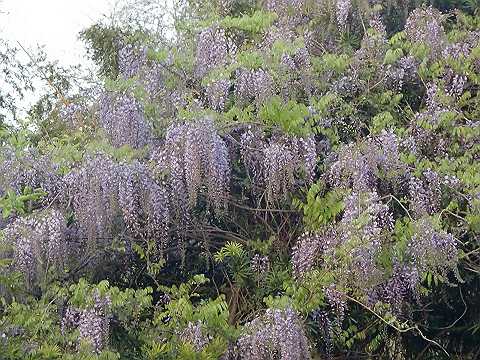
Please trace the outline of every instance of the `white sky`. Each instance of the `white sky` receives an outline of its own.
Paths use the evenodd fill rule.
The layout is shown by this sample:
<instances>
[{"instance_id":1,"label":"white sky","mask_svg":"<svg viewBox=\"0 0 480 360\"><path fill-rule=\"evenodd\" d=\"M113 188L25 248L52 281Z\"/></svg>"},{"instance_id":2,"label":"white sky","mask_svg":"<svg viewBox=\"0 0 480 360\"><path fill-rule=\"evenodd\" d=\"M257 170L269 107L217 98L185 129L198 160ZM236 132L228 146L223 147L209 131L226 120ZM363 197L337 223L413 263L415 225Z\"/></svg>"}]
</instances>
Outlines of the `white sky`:
<instances>
[{"instance_id":1,"label":"white sky","mask_svg":"<svg viewBox=\"0 0 480 360\"><path fill-rule=\"evenodd\" d=\"M110 14L115 0L0 0L0 36L14 46L18 47L17 40L23 47L33 49L40 45L44 45L49 60L57 60L61 66L76 65L81 63L83 67L92 68L94 63L87 61L86 53L84 45L78 38L79 32L106 16ZM20 114L24 114L37 100L37 95L41 93L46 84L37 79L34 83L37 89L36 93L27 93L25 97L18 105ZM24 53L22 58L27 59Z\"/></svg>"},{"instance_id":2,"label":"white sky","mask_svg":"<svg viewBox=\"0 0 480 360\"><path fill-rule=\"evenodd\" d=\"M113 2L112 0L0 0L0 33L3 37L12 42L19 41L24 47L36 47L37 44L46 46L46 51L51 59L56 60L65 65L72 65L80 62L84 55L83 46L77 37L79 32L83 29L94 23L110 12Z\"/></svg>"}]
</instances>

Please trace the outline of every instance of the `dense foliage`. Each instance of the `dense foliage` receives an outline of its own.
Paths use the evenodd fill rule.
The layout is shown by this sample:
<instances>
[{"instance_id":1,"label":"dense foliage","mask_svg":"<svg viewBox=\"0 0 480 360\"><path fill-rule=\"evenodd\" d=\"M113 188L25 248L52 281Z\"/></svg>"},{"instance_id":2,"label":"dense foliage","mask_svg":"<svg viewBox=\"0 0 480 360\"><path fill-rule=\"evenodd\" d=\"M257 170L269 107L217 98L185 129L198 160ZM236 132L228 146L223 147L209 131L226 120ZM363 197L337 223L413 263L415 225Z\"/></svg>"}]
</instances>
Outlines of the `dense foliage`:
<instances>
[{"instance_id":1,"label":"dense foliage","mask_svg":"<svg viewBox=\"0 0 480 360\"><path fill-rule=\"evenodd\" d=\"M78 95L59 91L48 109L30 112L25 122L2 126L0 134L0 271L0 359L312 359L335 358L427 359L477 359L480 355L480 121L480 21L475 4L383 2L343 0L196 1L178 3L170 36L159 30L165 15L149 0L122 9L121 22L96 24L82 33L103 81Z\"/></svg>"}]
</instances>

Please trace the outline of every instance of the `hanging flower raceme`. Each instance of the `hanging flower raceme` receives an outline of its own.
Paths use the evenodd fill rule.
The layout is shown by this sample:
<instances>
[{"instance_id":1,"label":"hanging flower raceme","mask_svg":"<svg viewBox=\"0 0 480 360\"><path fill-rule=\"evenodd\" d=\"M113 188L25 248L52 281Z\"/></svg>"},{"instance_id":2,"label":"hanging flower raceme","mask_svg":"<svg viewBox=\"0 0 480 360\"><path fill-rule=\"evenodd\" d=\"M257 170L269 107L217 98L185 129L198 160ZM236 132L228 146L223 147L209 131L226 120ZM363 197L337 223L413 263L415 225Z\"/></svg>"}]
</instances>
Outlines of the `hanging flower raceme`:
<instances>
[{"instance_id":1,"label":"hanging flower raceme","mask_svg":"<svg viewBox=\"0 0 480 360\"><path fill-rule=\"evenodd\" d=\"M337 0L336 3L336 14L335 12L337 22L340 29L343 31L346 29L347 23L347 19L351 9L352 5L352 4L351 0Z\"/></svg>"},{"instance_id":2,"label":"hanging flower raceme","mask_svg":"<svg viewBox=\"0 0 480 360\"><path fill-rule=\"evenodd\" d=\"M165 186L156 182L145 165L136 161L131 164L120 164L120 177L118 195L119 205L126 225L132 233L143 239L154 240L158 242L160 250L165 249L168 236L169 224L170 220L168 194Z\"/></svg>"},{"instance_id":3,"label":"hanging flower raceme","mask_svg":"<svg viewBox=\"0 0 480 360\"><path fill-rule=\"evenodd\" d=\"M419 295L419 288L421 281L419 270L413 264L401 264L395 261L391 276L383 283L373 288L367 293L367 297L369 305L373 306L380 301L390 305L394 312L400 314L404 313L404 308L408 303L411 298L418 299Z\"/></svg>"},{"instance_id":4,"label":"hanging flower raceme","mask_svg":"<svg viewBox=\"0 0 480 360\"><path fill-rule=\"evenodd\" d=\"M197 205L200 194L203 195L208 204L217 210L223 209L226 204L225 200L228 195L230 179L230 161L226 143L220 136L215 128L214 123L210 118L203 119L178 125L174 124L168 129L164 146L154 157L157 164L157 171L164 171L167 175L172 201L172 205L178 206L181 214L184 208L183 201L187 200L190 207Z\"/></svg>"},{"instance_id":5,"label":"hanging flower raceme","mask_svg":"<svg viewBox=\"0 0 480 360\"><path fill-rule=\"evenodd\" d=\"M229 93L231 85L231 81L227 79L219 79L221 80L216 80L206 86L206 95L209 105L212 109L220 111L224 110Z\"/></svg>"},{"instance_id":6,"label":"hanging flower raceme","mask_svg":"<svg viewBox=\"0 0 480 360\"><path fill-rule=\"evenodd\" d=\"M337 160L331 167L328 173L330 183L334 186L345 188L351 188L355 191L368 191L376 188L377 182L381 176L386 178L382 180L393 180L398 179L407 172L405 166L400 160L399 140L394 133L383 131L379 136L367 138L363 143L355 144L349 144L340 149Z\"/></svg>"},{"instance_id":7,"label":"hanging flower raceme","mask_svg":"<svg viewBox=\"0 0 480 360\"><path fill-rule=\"evenodd\" d=\"M241 359L270 360L268 359L291 360L306 360L311 358L309 348L308 342L302 322L297 313L292 308L287 308L283 310L277 309L267 309L264 315L259 316L251 322L246 324L244 328L245 334L241 336L238 341L239 353Z\"/></svg>"},{"instance_id":8,"label":"hanging flower raceme","mask_svg":"<svg viewBox=\"0 0 480 360\"><path fill-rule=\"evenodd\" d=\"M143 147L151 143L153 137L151 129L145 118L143 108L139 101L129 94L120 94L116 95L111 93L105 93L101 96L100 103L100 123L106 134L113 146L120 147L128 145L135 149Z\"/></svg>"},{"instance_id":9,"label":"hanging flower raceme","mask_svg":"<svg viewBox=\"0 0 480 360\"><path fill-rule=\"evenodd\" d=\"M457 42L449 44L442 50L441 56L446 63L445 72L443 78L443 82L444 90L447 95L458 99L464 92L468 85L468 80L467 73L463 70L456 68L450 64L451 62L455 63L462 62L472 54L472 50L480 44L480 35L478 31L467 32L464 38Z\"/></svg>"},{"instance_id":10,"label":"hanging flower raceme","mask_svg":"<svg viewBox=\"0 0 480 360\"><path fill-rule=\"evenodd\" d=\"M210 342L209 337L205 334L205 330L203 329L203 325L201 321L197 321L196 323L188 322L187 326L181 332L179 337L182 342L191 344L196 352L201 352Z\"/></svg>"},{"instance_id":11,"label":"hanging flower raceme","mask_svg":"<svg viewBox=\"0 0 480 360\"><path fill-rule=\"evenodd\" d=\"M452 115L454 110L444 105L441 99L441 90L437 83L432 82L427 84L426 89L426 108L416 113L410 124L410 131L414 140L414 146L413 150L418 154L423 153L424 155L445 156L449 147L449 138L438 133L434 130L441 124L443 117Z\"/></svg>"},{"instance_id":12,"label":"hanging flower raceme","mask_svg":"<svg viewBox=\"0 0 480 360\"><path fill-rule=\"evenodd\" d=\"M343 247L350 250L349 256L349 272L352 277L348 280L360 288L367 288L381 276L382 271L377 265L377 259L382 249L387 235L393 228L393 216L388 206L382 202L377 193L375 191L371 192L358 193L352 192L345 200L345 208L343 216L340 223L342 229L340 235L343 239L341 243Z\"/></svg>"},{"instance_id":13,"label":"hanging flower raceme","mask_svg":"<svg viewBox=\"0 0 480 360\"><path fill-rule=\"evenodd\" d=\"M151 99L156 99L160 93L161 94L165 87L165 67L169 66L169 60L165 61L165 64L153 59L149 59L147 55L149 50L146 46L142 46L134 44L121 44L118 54L118 64L120 75L126 80L134 78L137 84L141 86L144 89Z\"/></svg>"},{"instance_id":14,"label":"hanging flower raceme","mask_svg":"<svg viewBox=\"0 0 480 360\"><path fill-rule=\"evenodd\" d=\"M72 102L67 104L61 108L59 115L65 122L68 126L76 129L81 127L85 124L85 120L88 116L89 109L86 105L77 103L72 101Z\"/></svg>"},{"instance_id":15,"label":"hanging flower raceme","mask_svg":"<svg viewBox=\"0 0 480 360\"><path fill-rule=\"evenodd\" d=\"M147 62L147 49L144 47L140 47L133 44L128 43L126 44L121 44L118 53L118 65L119 71L123 78L128 79L138 75Z\"/></svg>"},{"instance_id":16,"label":"hanging flower raceme","mask_svg":"<svg viewBox=\"0 0 480 360\"><path fill-rule=\"evenodd\" d=\"M430 58L434 59L439 56L446 40L445 32L442 23L443 17L440 11L430 6L426 8L418 8L413 11L408 18L405 27L405 32L407 37L411 42L419 44L427 45L431 50Z\"/></svg>"},{"instance_id":17,"label":"hanging flower raceme","mask_svg":"<svg viewBox=\"0 0 480 360\"><path fill-rule=\"evenodd\" d=\"M322 232L305 232L298 238L292 250L292 258L293 274L296 279L302 279L306 274L317 266L322 263L322 259L332 253L341 239L334 229L328 229Z\"/></svg>"},{"instance_id":18,"label":"hanging flower raceme","mask_svg":"<svg viewBox=\"0 0 480 360\"><path fill-rule=\"evenodd\" d=\"M120 176L120 170L117 164L110 157L103 155L97 155L86 159L85 163L80 167L67 175L66 180L70 187L73 199L72 204L76 221L79 225L82 235L95 244L98 240L101 243L110 239L114 224L115 217L118 207L118 192Z\"/></svg>"},{"instance_id":19,"label":"hanging flower raceme","mask_svg":"<svg viewBox=\"0 0 480 360\"><path fill-rule=\"evenodd\" d=\"M40 190L46 194L39 200L44 204L49 204L54 201L60 202L64 200L65 189L65 185L60 174L59 165L53 162L49 156L33 152L29 152L18 154L9 149L5 149L1 155L0 160L0 193L9 190L13 191L17 194L22 194L27 187L31 190Z\"/></svg>"},{"instance_id":20,"label":"hanging flower raceme","mask_svg":"<svg viewBox=\"0 0 480 360\"><path fill-rule=\"evenodd\" d=\"M308 1L302 0L268 0L264 2L264 4L266 10L277 14L279 18L278 21L283 25L292 28L299 25L307 19L303 14L304 8Z\"/></svg>"},{"instance_id":21,"label":"hanging flower raceme","mask_svg":"<svg viewBox=\"0 0 480 360\"><path fill-rule=\"evenodd\" d=\"M333 272L340 287L346 287L363 291L367 290L381 278L382 270L378 267L377 258L381 252L387 236L393 227L393 219L389 208L381 201L376 192L352 193L344 199L345 208L341 220L331 227L315 232L307 232L299 237L293 249L292 262L294 275L297 280L302 281L309 272L321 266Z\"/></svg>"},{"instance_id":22,"label":"hanging flower raceme","mask_svg":"<svg viewBox=\"0 0 480 360\"><path fill-rule=\"evenodd\" d=\"M101 296L98 290L95 290L93 294L93 304L85 308L80 309L72 306L66 308L61 324L61 330L64 335L68 332L78 330L79 336L77 346L83 343L88 344L95 353L100 353L108 345L109 339L110 326L109 309L111 305L111 299L107 296Z\"/></svg>"},{"instance_id":23,"label":"hanging flower raceme","mask_svg":"<svg viewBox=\"0 0 480 360\"><path fill-rule=\"evenodd\" d=\"M311 184L314 178L317 158L316 145L313 136L302 137L290 136L273 136L267 139L261 130L249 127L242 135L240 141L240 149L242 158L245 166L253 183L255 192L260 196L265 195L267 203L271 204L284 199L290 191L294 190L303 184ZM303 179L303 181L295 181Z\"/></svg>"},{"instance_id":24,"label":"hanging flower raceme","mask_svg":"<svg viewBox=\"0 0 480 360\"><path fill-rule=\"evenodd\" d=\"M4 234L6 243L13 247L13 264L14 268L23 274L28 285L33 286L38 279L52 269L58 273L63 271L68 263L68 247L65 240L66 221L62 213L54 208L49 210L38 211L27 217L20 217L6 227Z\"/></svg>"},{"instance_id":25,"label":"hanging flower raceme","mask_svg":"<svg viewBox=\"0 0 480 360\"><path fill-rule=\"evenodd\" d=\"M256 103L260 105L274 94L274 86L273 79L269 73L262 69L253 70L239 69L237 72L237 77L235 85L235 96L240 103L246 103L252 99L255 99Z\"/></svg>"},{"instance_id":26,"label":"hanging flower raceme","mask_svg":"<svg viewBox=\"0 0 480 360\"><path fill-rule=\"evenodd\" d=\"M412 261L420 272L430 272L446 278L451 271L458 275L457 269L458 255L459 253L457 248L458 242L453 235L442 230L438 230L434 225L432 221L429 217L423 217L414 224L414 234L408 244L406 255L410 257Z\"/></svg>"},{"instance_id":27,"label":"hanging flower raceme","mask_svg":"<svg viewBox=\"0 0 480 360\"><path fill-rule=\"evenodd\" d=\"M203 79L209 72L218 67L226 65L228 60L228 43L224 29L217 26L213 26L204 30L198 35L197 42L195 72L195 76L199 79Z\"/></svg>"},{"instance_id":28,"label":"hanging flower raceme","mask_svg":"<svg viewBox=\"0 0 480 360\"><path fill-rule=\"evenodd\" d=\"M435 212L438 211L441 203L442 188L441 190L442 180L438 174L430 169L428 169L423 172L422 178L418 178L412 175L409 180L410 206L415 217L419 218L425 215L431 215Z\"/></svg>"},{"instance_id":29,"label":"hanging flower raceme","mask_svg":"<svg viewBox=\"0 0 480 360\"><path fill-rule=\"evenodd\" d=\"M145 240L146 238L156 240L163 249L166 243L169 220L169 210L167 194L164 186L156 182L146 167L138 162L128 163L118 163L104 155L98 155L87 159L83 166L67 176L68 181L73 191L73 207L75 218L83 235L93 244L107 244L111 241L114 234L122 230L119 226L123 223L132 235Z\"/></svg>"}]
</instances>

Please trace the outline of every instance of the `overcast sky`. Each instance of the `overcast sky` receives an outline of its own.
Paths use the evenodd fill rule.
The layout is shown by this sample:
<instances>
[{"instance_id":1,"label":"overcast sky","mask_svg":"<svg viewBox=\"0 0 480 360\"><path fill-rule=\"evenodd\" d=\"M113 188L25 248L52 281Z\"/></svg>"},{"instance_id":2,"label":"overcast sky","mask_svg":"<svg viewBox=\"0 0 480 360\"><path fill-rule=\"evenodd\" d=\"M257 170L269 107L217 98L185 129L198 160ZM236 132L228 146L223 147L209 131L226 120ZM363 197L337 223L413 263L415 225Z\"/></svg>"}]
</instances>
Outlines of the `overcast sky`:
<instances>
[{"instance_id":1,"label":"overcast sky","mask_svg":"<svg viewBox=\"0 0 480 360\"><path fill-rule=\"evenodd\" d=\"M35 48L39 45L44 45L49 60L58 60L60 65L64 66L81 64L88 67L93 66L93 63L87 61L84 45L78 38L78 33L104 16L110 14L115 0L0 0L0 37L7 40L13 45L18 47L17 40L24 48ZM41 81L37 79L35 85L37 89L37 93L27 93L24 99L18 103L20 114L24 114L36 101L38 95L46 85Z\"/></svg>"},{"instance_id":2,"label":"overcast sky","mask_svg":"<svg viewBox=\"0 0 480 360\"><path fill-rule=\"evenodd\" d=\"M104 14L108 14L112 6L113 0L0 0L0 32L4 38L13 42L18 41L25 47L34 47L38 44L46 46L46 50L50 57L59 61L63 64L78 64L83 56L83 47L77 36L80 31L100 19Z\"/></svg>"}]
</instances>

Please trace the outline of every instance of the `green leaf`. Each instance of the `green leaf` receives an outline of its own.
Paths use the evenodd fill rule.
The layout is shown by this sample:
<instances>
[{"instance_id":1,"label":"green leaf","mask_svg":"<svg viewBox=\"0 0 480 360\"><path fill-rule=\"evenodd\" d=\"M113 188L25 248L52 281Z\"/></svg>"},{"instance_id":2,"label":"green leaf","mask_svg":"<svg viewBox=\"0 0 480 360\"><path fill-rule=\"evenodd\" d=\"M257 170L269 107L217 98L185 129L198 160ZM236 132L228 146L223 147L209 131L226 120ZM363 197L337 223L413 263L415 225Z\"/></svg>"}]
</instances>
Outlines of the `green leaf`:
<instances>
[{"instance_id":1,"label":"green leaf","mask_svg":"<svg viewBox=\"0 0 480 360\"><path fill-rule=\"evenodd\" d=\"M267 30L274 22L277 18L277 15L275 13L263 11L256 11L251 15L246 14L241 17L232 17L228 16L223 19L220 24L227 29L231 29L233 28L246 31L254 34L263 32Z\"/></svg>"},{"instance_id":2,"label":"green leaf","mask_svg":"<svg viewBox=\"0 0 480 360\"><path fill-rule=\"evenodd\" d=\"M306 119L309 114L308 108L304 104L299 104L292 100L285 103L280 97L274 95L261 109L259 115L262 120L268 125L273 126L273 125L281 127L285 132L301 136L307 135L311 132L311 128L307 123Z\"/></svg>"},{"instance_id":3,"label":"green leaf","mask_svg":"<svg viewBox=\"0 0 480 360\"><path fill-rule=\"evenodd\" d=\"M390 65L393 64L401 58L402 58L404 54L402 49L400 48L396 48L398 49L390 49L386 52L383 63L386 65Z\"/></svg>"}]
</instances>

